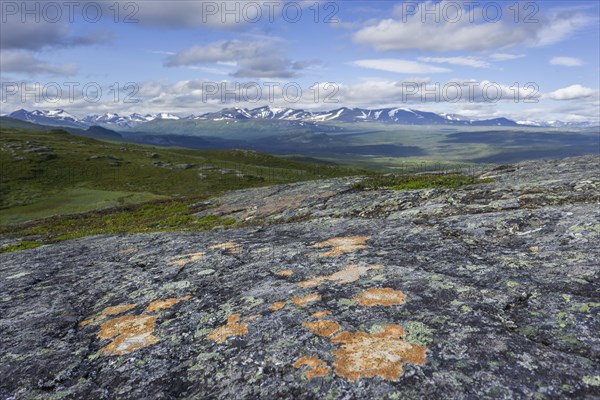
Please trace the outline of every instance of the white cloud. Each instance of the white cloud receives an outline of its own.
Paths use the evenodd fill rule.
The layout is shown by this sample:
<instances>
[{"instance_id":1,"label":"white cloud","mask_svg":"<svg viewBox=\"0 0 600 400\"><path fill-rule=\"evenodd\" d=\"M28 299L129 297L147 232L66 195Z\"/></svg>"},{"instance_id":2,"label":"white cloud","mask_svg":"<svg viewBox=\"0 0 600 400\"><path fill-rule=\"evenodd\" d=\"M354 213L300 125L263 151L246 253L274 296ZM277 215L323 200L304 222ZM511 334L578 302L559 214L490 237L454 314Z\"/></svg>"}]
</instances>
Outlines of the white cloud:
<instances>
[{"instance_id":1,"label":"white cloud","mask_svg":"<svg viewBox=\"0 0 600 400\"><path fill-rule=\"evenodd\" d=\"M490 58L495 61L503 61L516 59L521 58L527 56L524 54L517 54L499 53L495 53L491 55L490 54Z\"/></svg>"},{"instance_id":2,"label":"white cloud","mask_svg":"<svg viewBox=\"0 0 600 400\"><path fill-rule=\"evenodd\" d=\"M573 67L582 66L583 64L582 60L578 59L579 58L567 57L554 57L548 62L552 65L557 65L562 66Z\"/></svg>"},{"instance_id":3,"label":"white cloud","mask_svg":"<svg viewBox=\"0 0 600 400\"><path fill-rule=\"evenodd\" d=\"M592 96L595 92L593 89L585 87L579 84L575 84L564 88L562 88L548 94L547 97L554 100L570 100L586 98Z\"/></svg>"},{"instance_id":4,"label":"white cloud","mask_svg":"<svg viewBox=\"0 0 600 400\"><path fill-rule=\"evenodd\" d=\"M73 34L71 27L66 21L59 21L55 23L48 22L43 19L36 23L30 21L22 22L19 15L3 16L7 20L0 23L0 47L3 49L16 49L39 50L45 48L58 48L104 44L111 42L115 39L116 35L111 31L107 29L100 29L83 34Z\"/></svg>"},{"instance_id":5,"label":"white cloud","mask_svg":"<svg viewBox=\"0 0 600 400\"><path fill-rule=\"evenodd\" d=\"M445 63L455 65L467 66L475 68L489 68L491 64L477 57L469 56L467 57L421 57L417 59L422 62Z\"/></svg>"},{"instance_id":6,"label":"white cloud","mask_svg":"<svg viewBox=\"0 0 600 400\"><path fill-rule=\"evenodd\" d=\"M169 67L214 64L224 66L220 70L227 73L232 66L237 67L237 71L231 72L230 75L238 77L269 78L290 78L296 76L298 72L316 64L321 64L319 60L297 61L288 60L283 54L285 50L277 40L267 41L255 41L223 40L209 43L203 46L194 46L179 52L169 57L165 63Z\"/></svg>"},{"instance_id":7,"label":"white cloud","mask_svg":"<svg viewBox=\"0 0 600 400\"><path fill-rule=\"evenodd\" d=\"M426 64L408 60L396 59L367 59L363 60L357 60L351 63L360 67L384 71L405 74L418 74L441 73L449 72L452 71L446 68L433 66Z\"/></svg>"},{"instance_id":8,"label":"white cloud","mask_svg":"<svg viewBox=\"0 0 600 400\"><path fill-rule=\"evenodd\" d=\"M502 10L502 19L492 23L485 20L481 7L465 7L462 11L461 17L457 19L439 18L437 22L435 18L426 16L425 10L437 9L442 10L449 4L459 4L452 1L444 1L437 3L429 1L418 4L414 13L403 13L404 4L397 6L394 13L396 17L373 21L355 33L353 39L356 43L367 44L379 51L394 51L421 50L437 52L497 50L524 44L530 46L547 45L563 40L576 30L593 22L593 18L587 16L579 11L563 11L536 15L537 22L524 21L514 22L514 15L507 7ZM512 4L506 3L506 7Z\"/></svg>"},{"instance_id":9,"label":"white cloud","mask_svg":"<svg viewBox=\"0 0 600 400\"><path fill-rule=\"evenodd\" d=\"M168 28L176 28L205 27L231 29L236 29L248 24L255 16L253 12L256 7L244 7L243 2L232 2L228 4L221 2L199 0L195 1L176 0L164 1L145 1L135 2L135 8L131 6L132 2L128 0L116 0L120 5L123 14L130 15L138 24ZM113 2L98 2L104 9L103 15L114 16ZM263 13L268 11L258 3ZM227 10L234 10L228 14Z\"/></svg>"},{"instance_id":10,"label":"white cloud","mask_svg":"<svg viewBox=\"0 0 600 400\"><path fill-rule=\"evenodd\" d=\"M0 69L4 72L9 72L31 76L41 75L60 76L71 76L76 74L78 70L78 66L74 64L56 64L48 63L34 56L32 53L20 50L2 50L0 53Z\"/></svg>"}]
</instances>

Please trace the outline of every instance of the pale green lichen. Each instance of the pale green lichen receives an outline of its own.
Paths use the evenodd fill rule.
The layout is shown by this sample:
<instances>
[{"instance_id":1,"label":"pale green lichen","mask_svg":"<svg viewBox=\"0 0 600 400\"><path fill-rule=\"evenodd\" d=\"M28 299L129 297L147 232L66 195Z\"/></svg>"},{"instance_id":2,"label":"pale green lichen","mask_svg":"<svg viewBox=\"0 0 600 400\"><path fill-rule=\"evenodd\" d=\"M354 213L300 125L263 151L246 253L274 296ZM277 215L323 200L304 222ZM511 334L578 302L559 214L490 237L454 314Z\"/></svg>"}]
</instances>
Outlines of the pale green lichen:
<instances>
[{"instance_id":1,"label":"pale green lichen","mask_svg":"<svg viewBox=\"0 0 600 400\"><path fill-rule=\"evenodd\" d=\"M595 375L597 376L584 376L582 379L583 383L589 386L600 386L600 375Z\"/></svg>"},{"instance_id":2,"label":"pale green lichen","mask_svg":"<svg viewBox=\"0 0 600 400\"><path fill-rule=\"evenodd\" d=\"M352 306L357 305L357 303L356 301L351 299L342 298L337 300L338 306Z\"/></svg>"},{"instance_id":3,"label":"pale green lichen","mask_svg":"<svg viewBox=\"0 0 600 400\"><path fill-rule=\"evenodd\" d=\"M434 329L429 328L428 326L418 321L410 321L404 325L405 332L405 339L409 342L424 346L433 341L431 335L434 333Z\"/></svg>"}]
</instances>

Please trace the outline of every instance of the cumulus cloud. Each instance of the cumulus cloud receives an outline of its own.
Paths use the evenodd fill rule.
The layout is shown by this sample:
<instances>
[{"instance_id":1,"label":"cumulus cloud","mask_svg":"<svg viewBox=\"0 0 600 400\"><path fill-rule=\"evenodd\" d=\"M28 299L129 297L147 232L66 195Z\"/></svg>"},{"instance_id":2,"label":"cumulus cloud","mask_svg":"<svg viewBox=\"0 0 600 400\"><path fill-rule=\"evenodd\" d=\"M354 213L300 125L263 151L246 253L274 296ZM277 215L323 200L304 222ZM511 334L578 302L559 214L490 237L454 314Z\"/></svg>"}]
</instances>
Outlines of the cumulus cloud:
<instances>
[{"instance_id":1,"label":"cumulus cloud","mask_svg":"<svg viewBox=\"0 0 600 400\"><path fill-rule=\"evenodd\" d=\"M209 64L214 64L237 67L237 70L229 75L237 77L266 78L289 78L297 76L298 72L314 65L320 64L319 60L310 60L292 61L282 55L283 50L272 42L256 41L224 40L215 42L202 46L195 46L179 52L170 57L166 60L165 65L170 67Z\"/></svg>"},{"instance_id":2,"label":"cumulus cloud","mask_svg":"<svg viewBox=\"0 0 600 400\"><path fill-rule=\"evenodd\" d=\"M525 57L527 55L523 54L519 54L499 53L495 53L491 55L490 54L490 58L495 61L504 61L516 59Z\"/></svg>"},{"instance_id":3,"label":"cumulus cloud","mask_svg":"<svg viewBox=\"0 0 600 400\"><path fill-rule=\"evenodd\" d=\"M475 68L490 68L490 63L477 57L469 56L467 57L421 57L417 59L420 61L426 62L441 63L445 63L453 65L469 66Z\"/></svg>"},{"instance_id":4,"label":"cumulus cloud","mask_svg":"<svg viewBox=\"0 0 600 400\"><path fill-rule=\"evenodd\" d=\"M47 22L41 19L39 23L28 22L24 23L19 19L9 18L0 24L0 46L4 49L16 49L39 50L43 48L54 47L62 47L83 46L100 44L104 44L112 41L115 37L114 33L106 29L96 30L85 34L77 35L71 34L69 24L65 21L60 21L55 23Z\"/></svg>"},{"instance_id":5,"label":"cumulus cloud","mask_svg":"<svg viewBox=\"0 0 600 400\"><path fill-rule=\"evenodd\" d=\"M269 9L261 2L252 2L253 4L238 1L234 2L206 1L168 0L170 1L149 1L135 2L135 12L133 16L138 24L171 28L207 27L229 29L238 29L248 25L254 20L269 20ZM131 0L119 0L121 7L127 7L127 4L131 4ZM105 7L109 6L114 2L109 2ZM111 16L112 11L108 10Z\"/></svg>"},{"instance_id":6,"label":"cumulus cloud","mask_svg":"<svg viewBox=\"0 0 600 400\"><path fill-rule=\"evenodd\" d=\"M596 92L591 88L585 87L579 84L575 84L573 85L559 89L548 94L547 97L554 100L569 100L580 99L590 97Z\"/></svg>"},{"instance_id":7,"label":"cumulus cloud","mask_svg":"<svg viewBox=\"0 0 600 400\"><path fill-rule=\"evenodd\" d=\"M75 75L79 69L76 64L55 64L44 62L29 52L17 50L2 50L0 53L0 69L4 72L9 72L33 76L38 75L65 76Z\"/></svg>"},{"instance_id":8,"label":"cumulus cloud","mask_svg":"<svg viewBox=\"0 0 600 400\"><path fill-rule=\"evenodd\" d=\"M352 64L360 67L390 72L405 74L418 74L441 73L450 72L451 70L441 67L433 66L426 64L408 60L398 59L366 59L362 60L357 60L352 62Z\"/></svg>"},{"instance_id":9,"label":"cumulus cloud","mask_svg":"<svg viewBox=\"0 0 600 400\"><path fill-rule=\"evenodd\" d=\"M460 104L462 108L480 109L492 107L500 103L513 103L517 100L522 103L536 103L540 98L539 93L529 88L521 88L517 90L509 85L486 80L480 81L456 79L436 82L429 78L421 78L417 77L394 81L382 79L366 79L361 82L347 85L343 84L338 85L337 96L341 104L352 107L369 107L373 108L386 107L395 107L407 104L419 109L436 104L443 110Z\"/></svg>"},{"instance_id":10,"label":"cumulus cloud","mask_svg":"<svg viewBox=\"0 0 600 400\"><path fill-rule=\"evenodd\" d=\"M554 57L548 62L552 65L554 65L572 67L582 66L583 64L582 60L572 57L566 57L560 56L562 57Z\"/></svg>"},{"instance_id":11,"label":"cumulus cloud","mask_svg":"<svg viewBox=\"0 0 600 400\"><path fill-rule=\"evenodd\" d=\"M501 14L502 18L493 22L488 21L481 7L466 6L459 14L452 14L451 18L435 18L426 14L426 10L437 10L441 13L450 4L460 4L456 2L444 1L437 3L427 1L418 4L413 12L408 12L404 3L396 7L394 13L395 18L389 18L373 21L355 33L352 39L357 43L369 45L379 51L396 51L419 50L438 52L495 50L523 44L530 46L545 45L555 43L564 39L577 29L593 23L593 19L578 11L568 11L562 10L550 13L535 15L537 22L521 20L515 23L513 13L505 7Z\"/></svg>"}]
</instances>

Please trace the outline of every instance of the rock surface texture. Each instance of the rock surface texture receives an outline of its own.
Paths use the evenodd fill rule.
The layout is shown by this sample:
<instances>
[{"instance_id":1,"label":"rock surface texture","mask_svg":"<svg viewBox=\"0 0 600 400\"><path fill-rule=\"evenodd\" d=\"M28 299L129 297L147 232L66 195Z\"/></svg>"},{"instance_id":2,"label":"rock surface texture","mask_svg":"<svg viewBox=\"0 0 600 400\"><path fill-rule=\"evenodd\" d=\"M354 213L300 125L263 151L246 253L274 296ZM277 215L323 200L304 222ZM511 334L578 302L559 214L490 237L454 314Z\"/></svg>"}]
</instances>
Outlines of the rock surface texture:
<instances>
[{"instance_id":1,"label":"rock surface texture","mask_svg":"<svg viewBox=\"0 0 600 400\"><path fill-rule=\"evenodd\" d=\"M487 172L495 181L454 190L446 189L354 191L353 186L360 178L335 179L234 192L206 203L204 214L231 216L241 223L236 228L193 233L161 233L90 237L0 255L0 398L155 399L194 398L253 399L361 399L600 398L599 169L597 157L580 157L554 161L529 162Z\"/></svg>"}]
</instances>

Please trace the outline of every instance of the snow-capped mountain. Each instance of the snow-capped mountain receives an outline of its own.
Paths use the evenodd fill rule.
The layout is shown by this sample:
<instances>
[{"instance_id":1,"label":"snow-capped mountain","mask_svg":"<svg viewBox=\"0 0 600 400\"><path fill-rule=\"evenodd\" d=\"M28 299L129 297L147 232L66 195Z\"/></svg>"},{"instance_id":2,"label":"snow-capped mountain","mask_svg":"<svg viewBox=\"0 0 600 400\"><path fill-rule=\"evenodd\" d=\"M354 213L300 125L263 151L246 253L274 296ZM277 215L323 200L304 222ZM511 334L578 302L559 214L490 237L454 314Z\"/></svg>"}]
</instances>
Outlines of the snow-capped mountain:
<instances>
[{"instance_id":1,"label":"snow-capped mountain","mask_svg":"<svg viewBox=\"0 0 600 400\"><path fill-rule=\"evenodd\" d=\"M87 128L89 125L80 120L76 117L61 109L53 110L35 110L30 112L24 109L20 109L8 115L11 118L17 119L29 122L43 125L68 127L77 128Z\"/></svg>"},{"instance_id":2,"label":"snow-capped mountain","mask_svg":"<svg viewBox=\"0 0 600 400\"><path fill-rule=\"evenodd\" d=\"M216 112L211 113L207 113L200 116L202 119L206 119L215 121L228 120L240 120L251 119L252 115L245 109L235 107L233 108L226 108Z\"/></svg>"},{"instance_id":3,"label":"snow-capped mountain","mask_svg":"<svg viewBox=\"0 0 600 400\"><path fill-rule=\"evenodd\" d=\"M416 125L437 125L527 127L587 128L598 125L590 122L533 121L525 120L516 122L505 118L500 118L484 120L476 120L460 115L443 113L439 114L407 108L390 108L374 109L352 108L343 107L328 111L307 111L300 109L264 106L252 109L233 107L225 108L220 111L182 117L168 113L120 115L116 113L108 113L101 115L90 115L80 119L62 109L47 111L27 111L22 109L11 113L9 117L25 121L46 125L85 128L96 125L111 129L124 130L135 128L141 125L155 121L200 120L235 122L247 120L274 120L304 122L313 124L335 122L347 123L364 122L375 122L391 124Z\"/></svg>"},{"instance_id":4,"label":"snow-capped mountain","mask_svg":"<svg viewBox=\"0 0 600 400\"><path fill-rule=\"evenodd\" d=\"M474 120L454 114L440 114L404 108L388 108L371 110L367 109L343 107L329 111L320 111L314 112L289 108L276 108L268 106L264 106L255 109L237 108L226 108L219 111L200 115L192 115L183 119L198 119L218 121L237 121L254 119L273 120L300 121L316 123L331 122L376 122L415 125L466 125L483 126L487 125L494 126L517 126L516 122L503 118L491 120Z\"/></svg>"},{"instance_id":5,"label":"snow-capped mountain","mask_svg":"<svg viewBox=\"0 0 600 400\"><path fill-rule=\"evenodd\" d=\"M265 106L257 108L248 111L253 118L262 119L283 120L298 121L307 120L312 114L303 110L298 110L290 108L280 108Z\"/></svg>"},{"instance_id":6,"label":"snow-capped mountain","mask_svg":"<svg viewBox=\"0 0 600 400\"><path fill-rule=\"evenodd\" d=\"M87 116L81 119L61 109L53 110L39 110L29 111L22 109L8 115L8 117L34 123L43 125L58 126L78 128L86 128L96 125L114 129L121 128L132 128L140 124L159 119L164 120L177 120L181 118L170 113L149 114L143 115L136 113L128 115L120 115L116 113L108 113L100 115L96 114Z\"/></svg>"},{"instance_id":7,"label":"snow-capped mountain","mask_svg":"<svg viewBox=\"0 0 600 400\"><path fill-rule=\"evenodd\" d=\"M542 127L565 128L573 128L577 129L597 127L600 124L589 121L574 122L574 121L567 122L561 121L546 121L526 120L521 121L517 121L517 124L521 125Z\"/></svg>"},{"instance_id":8,"label":"snow-capped mountain","mask_svg":"<svg viewBox=\"0 0 600 400\"><path fill-rule=\"evenodd\" d=\"M94 115L86 116L82 121L89 125L109 126L113 127L130 128L145 122L150 121L141 115L136 113L126 116L125 115L121 116L115 113L107 113L102 115Z\"/></svg>"},{"instance_id":9,"label":"snow-capped mountain","mask_svg":"<svg viewBox=\"0 0 600 400\"><path fill-rule=\"evenodd\" d=\"M98 125L108 127L132 128L140 124L158 119L171 120L177 120L181 118L169 113L152 114L140 115L142 114L135 113L128 115L121 115L114 113L108 113L101 115L93 115L85 117L82 121L90 125Z\"/></svg>"}]
</instances>

